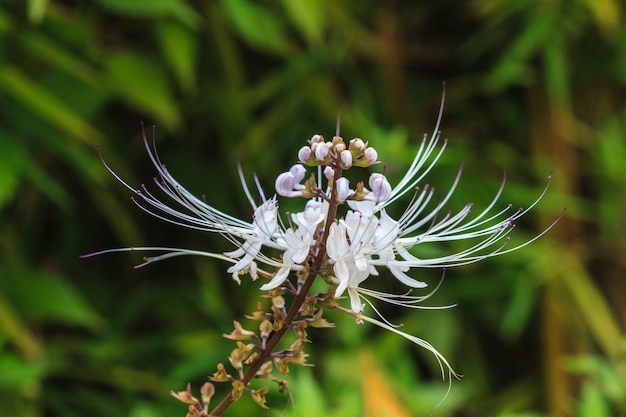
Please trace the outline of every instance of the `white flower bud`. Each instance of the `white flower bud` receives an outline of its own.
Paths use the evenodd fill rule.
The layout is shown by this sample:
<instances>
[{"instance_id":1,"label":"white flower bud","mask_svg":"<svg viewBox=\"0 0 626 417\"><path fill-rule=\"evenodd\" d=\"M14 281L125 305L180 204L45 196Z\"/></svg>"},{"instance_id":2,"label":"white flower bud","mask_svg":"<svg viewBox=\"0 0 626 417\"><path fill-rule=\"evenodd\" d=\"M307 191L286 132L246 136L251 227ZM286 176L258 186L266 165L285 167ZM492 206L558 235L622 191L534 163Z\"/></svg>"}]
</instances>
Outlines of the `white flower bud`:
<instances>
[{"instance_id":1,"label":"white flower bud","mask_svg":"<svg viewBox=\"0 0 626 417\"><path fill-rule=\"evenodd\" d=\"M309 141L310 144L319 143L317 142L322 142L324 141L323 136L322 136L318 134L314 134Z\"/></svg>"},{"instance_id":2,"label":"white flower bud","mask_svg":"<svg viewBox=\"0 0 626 417\"><path fill-rule=\"evenodd\" d=\"M311 147L307 146L303 146L299 151L298 154L298 158L301 163L307 163L308 160L311 159L312 155Z\"/></svg>"},{"instance_id":3,"label":"white flower bud","mask_svg":"<svg viewBox=\"0 0 626 417\"><path fill-rule=\"evenodd\" d=\"M337 192L337 197L339 202L345 202L350 196L354 194L354 191L349 188L349 181L346 177L342 177L337 180L335 185Z\"/></svg>"},{"instance_id":4,"label":"white flower bud","mask_svg":"<svg viewBox=\"0 0 626 417\"><path fill-rule=\"evenodd\" d=\"M376 163L378 159L378 155L376 150L372 147L368 147L364 152L364 156L368 161L371 165L372 164Z\"/></svg>"},{"instance_id":5,"label":"white flower bud","mask_svg":"<svg viewBox=\"0 0 626 417\"><path fill-rule=\"evenodd\" d=\"M338 144L334 145L336 154L337 153L340 153L344 151L346 148L345 143L341 142L342 143L336 143Z\"/></svg>"},{"instance_id":6,"label":"white flower bud","mask_svg":"<svg viewBox=\"0 0 626 417\"><path fill-rule=\"evenodd\" d=\"M306 169L301 165L300 164L296 164L290 168L289 172L294 176L296 183L297 184L303 180L306 173Z\"/></svg>"},{"instance_id":7,"label":"white flower bud","mask_svg":"<svg viewBox=\"0 0 626 417\"><path fill-rule=\"evenodd\" d=\"M386 201L390 198L392 190L389 183L383 174L375 173L370 176L369 184L371 191L366 197L366 199L378 202Z\"/></svg>"},{"instance_id":8,"label":"white flower bud","mask_svg":"<svg viewBox=\"0 0 626 417\"><path fill-rule=\"evenodd\" d=\"M287 172L281 174L276 178L275 186L277 194L287 197L301 196L302 192L301 190L305 188L303 185L299 184L304 177L306 170L302 165L296 164ZM294 189L298 189L295 192Z\"/></svg>"},{"instance_id":9,"label":"white flower bud","mask_svg":"<svg viewBox=\"0 0 626 417\"><path fill-rule=\"evenodd\" d=\"M323 173L325 177L328 181L332 180L334 176L334 169L329 166L326 166L323 172Z\"/></svg>"},{"instance_id":10,"label":"white flower bud","mask_svg":"<svg viewBox=\"0 0 626 417\"><path fill-rule=\"evenodd\" d=\"M354 149L359 152L361 152L365 146L365 143L359 138L355 138L350 141L349 146L350 149Z\"/></svg>"},{"instance_id":11,"label":"white flower bud","mask_svg":"<svg viewBox=\"0 0 626 417\"><path fill-rule=\"evenodd\" d=\"M352 152L348 150L345 150L340 153L341 164L342 163L344 169L349 169L352 165Z\"/></svg>"},{"instance_id":12,"label":"white flower bud","mask_svg":"<svg viewBox=\"0 0 626 417\"><path fill-rule=\"evenodd\" d=\"M319 143L319 144L315 149L315 159L318 161L324 161L327 156L329 152L329 148L327 147L325 143Z\"/></svg>"}]
</instances>

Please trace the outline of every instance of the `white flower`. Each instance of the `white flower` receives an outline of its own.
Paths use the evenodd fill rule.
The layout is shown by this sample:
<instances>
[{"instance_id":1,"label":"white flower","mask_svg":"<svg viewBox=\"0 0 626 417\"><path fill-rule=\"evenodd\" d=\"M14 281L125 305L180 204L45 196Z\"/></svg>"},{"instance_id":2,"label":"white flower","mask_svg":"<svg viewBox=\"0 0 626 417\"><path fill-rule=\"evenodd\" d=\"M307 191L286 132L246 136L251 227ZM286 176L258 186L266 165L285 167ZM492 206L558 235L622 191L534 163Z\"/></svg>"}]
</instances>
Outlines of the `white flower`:
<instances>
[{"instance_id":1,"label":"white flower","mask_svg":"<svg viewBox=\"0 0 626 417\"><path fill-rule=\"evenodd\" d=\"M371 274L365 257L358 253L360 251L353 249L347 239L347 227L342 223L333 223L330 227L329 235L326 246L328 255L334 264L333 269L335 276L338 281L338 285L335 292L336 297L341 296L347 288L350 298L352 311L359 313L364 309L357 291L358 286Z\"/></svg>"},{"instance_id":2,"label":"white flower","mask_svg":"<svg viewBox=\"0 0 626 417\"><path fill-rule=\"evenodd\" d=\"M292 269L297 270L299 265L305 261L310 249L315 243L314 235L319 225L325 220L327 211L327 203L314 200L309 200L303 212L292 214L292 220L298 229L289 228L284 234L283 238L279 241L286 249L283 255L283 260L284 266L280 268L270 282L261 287L262 290L270 290L278 287L283 284Z\"/></svg>"},{"instance_id":3,"label":"white flower","mask_svg":"<svg viewBox=\"0 0 626 417\"><path fill-rule=\"evenodd\" d=\"M226 256L233 258L241 258L238 262L227 270L228 273L234 273L240 271L248 266L258 255L263 245L271 242L272 238L276 231L278 222L277 212L278 208L275 198L267 201L257 208L254 214L251 234L237 250L225 253Z\"/></svg>"},{"instance_id":4,"label":"white flower","mask_svg":"<svg viewBox=\"0 0 626 417\"><path fill-rule=\"evenodd\" d=\"M292 213L292 220L300 229L304 229L312 236L320 224L325 221L328 210L328 202L311 199L307 201L304 212Z\"/></svg>"},{"instance_id":5,"label":"white flower","mask_svg":"<svg viewBox=\"0 0 626 417\"><path fill-rule=\"evenodd\" d=\"M234 264L227 270L238 283L240 274L249 273L254 280L262 272L258 267L258 263L274 268L274 272L264 272L264 276L277 275L284 280L292 270L296 271L302 269L301 263L308 252L309 246L315 242L312 237L315 229L324 219L323 205L320 201L309 204L303 213L293 213L301 225L295 233L292 229L284 229L279 222L278 202L275 197L267 198L254 177L262 202L258 207L246 184L241 167L239 167L239 174L244 191L254 211L251 222L247 222L226 214L191 194L174 179L161 162L155 149L151 148L145 133L143 137L147 152L159 175L153 181L166 198L171 200L176 204L166 204L143 184L138 190L126 183L103 161L106 168L125 186L136 195L132 200L143 210L167 222L206 232L217 233L225 237L237 247L234 251L223 253L217 253L159 246L111 249L88 254L83 257L122 251L154 251L163 253L146 259L139 267L157 261L183 255L198 255L220 259ZM306 170L302 165L295 165L276 182L277 190L295 196L304 186L298 183L304 178ZM283 253L283 259L278 260L263 253L263 248L277 250Z\"/></svg>"},{"instance_id":6,"label":"white flower","mask_svg":"<svg viewBox=\"0 0 626 417\"><path fill-rule=\"evenodd\" d=\"M426 287L418 271L427 268L445 268L468 264L514 251L536 240L555 224L528 241L508 248L508 234L513 230L514 222L535 206L549 187L526 210L512 210L511 204L495 209L503 190L505 179L491 202L481 212L471 215L472 203L468 203L455 213L444 208L448 203L460 181L462 166L447 194L434 199L435 188L420 183L442 155L448 142L440 143L439 127L444 104L443 99L433 134L424 138L404 177L393 187L382 173L371 173L366 189L361 182L353 191L342 171L357 167L369 167L378 162L378 153L359 137L351 140L347 150L342 138L337 135L329 143L320 135L314 135L298 153L299 163L277 177L275 183L276 193L283 197L308 198L303 210L287 217L287 226L281 218L277 196L267 198L255 175L254 179L260 198L254 198L247 186L241 165L238 170L243 190L252 208L252 221L248 222L226 214L188 192L169 173L144 135L145 146L158 174L154 182L162 194L176 204L166 204L144 185L137 189L127 184L105 163L106 168L125 186L135 194L133 201L146 212L171 223L223 236L236 247L226 254L165 247L124 248L101 251L86 256L121 251L141 250L158 251L160 255L146 258L140 266L156 261L183 255L199 255L223 260L232 264L227 270L238 283L241 275L248 274L254 279L260 276L270 279L260 289L271 290L284 285L288 290L296 287L288 280L292 271L299 271L298 278L311 285L318 276L323 276L330 285L329 293L339 298L347 291L350 302L350 311L338 306L334 308L355 315L360 322L367 321L397 333L434 353L443 369L445 365L453 373L448 363L434 348L419 338L400 332L383 318L384 323L362 315L367 303L378 314L371 298L409 308L427 308L419 305L434 292L424 296L411 295L409 291ZM386 268L394 278L411 289L402 294L390 294L360 287L371 276L376 276ZM416 249L424 245L439 247L450 241L467 241L464 249L429 257L418 257ZM409 193L414 196L396 220L388 214L387 208ZM315 167L317 175L302 185L306 170L305 166ZM349 210L337 210L345 202Z\"/></svg>"}]
</instances>

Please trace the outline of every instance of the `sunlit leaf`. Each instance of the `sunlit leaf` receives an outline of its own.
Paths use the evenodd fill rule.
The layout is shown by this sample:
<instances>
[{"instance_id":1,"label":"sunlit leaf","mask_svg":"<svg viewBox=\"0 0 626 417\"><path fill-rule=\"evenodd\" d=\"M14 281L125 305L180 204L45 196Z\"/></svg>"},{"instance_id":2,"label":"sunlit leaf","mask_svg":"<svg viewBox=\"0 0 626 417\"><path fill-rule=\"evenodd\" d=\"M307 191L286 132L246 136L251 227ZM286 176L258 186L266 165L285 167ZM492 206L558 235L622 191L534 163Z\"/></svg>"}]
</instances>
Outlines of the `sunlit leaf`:
<instances>
[{"instance_id":1,"label":"sunlit leaf","mask_svg":"<svg viewBox=\"0 0 626 417\"><path fill-rule=\"evenodd\" d=\"M310 43L314 44L319 43L322 39L325 27L324 22L324 2L320 0L308 0L296 1L282 0L283 4L294 23L307 39Z\"/></svg>"},{"instance_id":2,"label":"sunlit leaf","mask_svg":"<svg viewBox=\"0 0 626 417\"><path fill-rule=\"evenodd\" d=\"M45 16L49 1L50 0L27 0L28 13L28 17L31 22L36 24L41 22Z\"/></svg>"},{"instance_id":3,"label":"sunlit leaf","mask_svg":"<svg viewBox=\"0 0 626 417\"><path fill-rule=\"evenodd\" d=\"M578 406L578 414L582 417L611 417L612 415L610 407L606 400L597 386L588 382L583 385L580 400Z\"/></svg>"},{"instance_id":4,"label":"sunlit leaf","mask_svg":"<svg viewBox=\"0 0 626 417\"><path fill-rule=\"evenodd\" d=\"M4 352L0 354L0 369L3 369L0 373L0 386L4 389L16 389L26 391L36 389L40 379L45 374L46 368L45 363L40 361L26 361L8 352Z\"/></svg>"}]
</instances>

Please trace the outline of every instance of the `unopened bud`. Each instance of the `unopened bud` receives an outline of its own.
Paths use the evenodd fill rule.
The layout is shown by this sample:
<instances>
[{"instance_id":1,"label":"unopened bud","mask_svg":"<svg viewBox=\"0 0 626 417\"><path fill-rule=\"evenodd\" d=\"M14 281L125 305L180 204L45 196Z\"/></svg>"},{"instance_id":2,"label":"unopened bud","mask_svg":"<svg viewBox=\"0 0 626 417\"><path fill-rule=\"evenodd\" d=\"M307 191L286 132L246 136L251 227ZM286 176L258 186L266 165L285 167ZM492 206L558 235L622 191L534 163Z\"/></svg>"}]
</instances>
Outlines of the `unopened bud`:
<instances>
[{"instance_id":1,"label":"unopened bud","mask_svg":"<svg viewBox=\"0 0 626 417\"><path fill-rule=\"evenodd\" d=\"M332 140L332 144L335 146L342 144L344 144L342 137L335 135Z\"/></svg>"},{"instance_id":2,"label":"unopened bud","mask_svg":"<svg viewBox=\"0 0 626 417\"><path fill-rule=\"evenodd\" d=\"M279 295L275 297L272 297L272 302L273 306L277 308L282 309L285 307L285 298L280 295Z\"/></svg>"},{"instance_id":3,"label":"unopened bud","mask_svg":"<svg viewBox=\"0 0 626 417\"><path fill-rule=\"evenodd\" d=\"M327 180L330 181L334 178L334 169L327 165L323 172L324 175Z\"/></svg>"},{"instance_id":4,"label":"unopened bud","mask_svg":"<svg viewBox=\"0 0 626 417\"><path fill-rule=\"evenodd\" d=\"M329 147L325 145L327 144L325 143L320 143L315 149L315 159L320 162L325 160L328 155L329 151Z\"/></svg>"},{"instance_id":5,"label":"unopened bud","mask_svg":"<svg viewBox=\"0 0 626 417\"><path fill-rule=\"evenodd\" d=\"M372 147L368 147L364 152L364 156L369 163L372 164L376 163L378 159L378 155L376 150Z\"/></svg>"},{"instance_id":6,"label":"unopened bud","mask_svg":"<svg viewBox=\"0 0 626 417\"><path fill-rule=\"evenodd\" d=\"M299 150L298 154L298 158L301 163L305 164L312 158L312 154L311 147L309 146L304 146Z\"/></svg>"},{"instance_id":7,"label":"unopened bud","mask_svg":"<svg viewBox=\"0 0 626 417\"><path fill-rule=\"evenodd\" d=\"M290 170L279 175L275 182L276 191L279 195L287 197L301 196L303 191L300 191L306 187L300 184L306 173L306 169L300 164L295 164Z\"/></svg>"},{"instance_id":8,"label":"unopened bud","mask_svg":"<svg viewBox=\"0 0 626 417\"><path fill-rule=\"evenodd\" d=\"M383 174L375 173L370 176L369 183L371 189L371 193L366 196L366 199L374 201L379 202L385 201L389 199L392 191L391 186Z\"/></svg>"},{"instance_id":9,"label":"unopened bud","mask_svg":"<svg viewBox=\"0 0 626 417\"><path fill-rule=\"evenodd\" d=\"M341 163L343 169L349 169L352 165L352 152L348 150L343 150L340 154Z\"/></svg>"},{"instance_id":10,"label":"unopened bud","mask_svg":"<svg viewBox=\"0 0 626 417\"><path fill-rule=\"evenodd\" d=\"M365 144L360 138L355 138L351 140L349 144L349 149L353 149L359 152L363 151Z\"/></svg>"},{"instance_id":11,"label":"unopened bud","mask_svg":"<svg viewBox=\"0 0 626 417\"><path fill-rule=\"evenodd\" d=\"M346 177L342 177L337 180L335 185L337 192L337 200L342 203L346 201L350 196L354 194L354 191L349 188L349 181Z\"/></svg>"}]
</instances>

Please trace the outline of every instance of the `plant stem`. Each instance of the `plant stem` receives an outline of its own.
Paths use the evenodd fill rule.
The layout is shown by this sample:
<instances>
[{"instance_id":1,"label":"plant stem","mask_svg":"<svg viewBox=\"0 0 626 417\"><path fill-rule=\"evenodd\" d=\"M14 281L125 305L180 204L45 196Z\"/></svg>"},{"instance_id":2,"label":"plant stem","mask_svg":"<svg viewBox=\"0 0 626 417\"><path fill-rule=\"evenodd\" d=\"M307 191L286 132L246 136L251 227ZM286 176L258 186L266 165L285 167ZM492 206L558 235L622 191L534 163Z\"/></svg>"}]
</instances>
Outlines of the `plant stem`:
<instances>
[{"instance_id":1,"label":"plant stem","mask_svg":"<svg viewBox=\"0 0 626 417\"><path fill-rule=\"evenodd\" d=\"M248 369L241 380L244 386L247 386L254 377L260 368L270 356L274 349L285 335L297 317L301 308L304 303L311 288L323 265L326 254L326 241L328 237L330 227L336 216L338 205L336 188L332 186L331 193L326 221L321 241L318 246L318 250L314 258L306 279L296 296L287 314L282 327L278 331L274 332L267 342L264 349L261 350L258 356ZM232 390L215 408L209 415L211 417L219 417L233 402L233 394ZM334 167L334 180L333 185L342 176L342 171L338 164Z\"/></svg>"}]
</instances>

